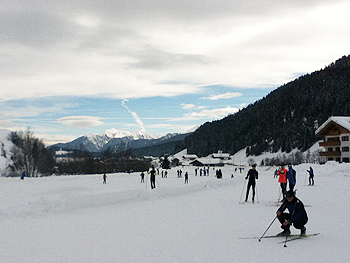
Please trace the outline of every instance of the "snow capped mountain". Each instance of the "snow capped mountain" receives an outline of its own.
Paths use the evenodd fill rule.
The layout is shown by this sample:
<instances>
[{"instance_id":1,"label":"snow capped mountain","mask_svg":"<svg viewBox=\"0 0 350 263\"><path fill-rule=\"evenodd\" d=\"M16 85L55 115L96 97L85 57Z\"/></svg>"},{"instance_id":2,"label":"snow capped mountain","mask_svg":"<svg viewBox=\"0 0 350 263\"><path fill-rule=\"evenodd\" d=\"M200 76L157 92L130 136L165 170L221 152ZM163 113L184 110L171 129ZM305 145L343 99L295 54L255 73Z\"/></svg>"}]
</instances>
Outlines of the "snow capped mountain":
<instances>
[{"instance_id":1,"label":"snow capped mountain","mask_svg":"<svg viewBox=\"0 0 350 263\"><path fill-rule=\"evenodd\" d=\"M74 149L87 151L92 152L96 152L103 151L107 144L108 144L112 141L117 141L117 144L127 144L132 141L144 139L146 140L150 140L158 138L149 134L145 131L142 130L134 132L119 130L112 128L107 130L100 134L95 133L79 137L71 142L65 143L60 143L52 146L57 147L63 148L69 150L74 150Z\"/></svg>"},{"instance_id":2,"label":"snow capped mountain","mask_svg":"<svg viewBox=\"0 0 350 263\"><path fill-rule=\"evenodd\" d=\"M116 128L112 128L105 131L101 134L92 134L88 135L89 138L93 140L97 138L105 138L109 139L118 138L131 137L135 140L142 139L155 139L156 137L149 134L145 131L142 130L134 132L120 130L114 129Z\"/></svg>"}]
</instances>

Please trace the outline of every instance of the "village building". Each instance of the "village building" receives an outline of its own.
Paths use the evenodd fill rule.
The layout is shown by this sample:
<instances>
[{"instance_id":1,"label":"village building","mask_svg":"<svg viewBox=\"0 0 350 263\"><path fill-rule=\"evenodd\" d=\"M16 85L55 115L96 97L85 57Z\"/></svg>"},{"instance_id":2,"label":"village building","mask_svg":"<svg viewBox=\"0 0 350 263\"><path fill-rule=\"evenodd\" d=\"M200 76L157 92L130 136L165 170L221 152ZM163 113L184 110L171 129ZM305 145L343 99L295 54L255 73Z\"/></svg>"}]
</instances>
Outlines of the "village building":
<instances>
[{"instance_id":1,"label":"village building","mask_svg":"<svg viewBox=\"0 0 350 263\"><path fill-rule=\"evenodd\" d=\"M214 153L212 154L212 158L216 159L225 160L229 160L231 159L229 153L223 153L222 151L218 151L218 153Z\"/></svg>"},{"instance_id":2,"label":"village building","mask_svg":"<svg viewBox=\"0 0 350 263\"><path fill-rule=\"evenodd\" d=\"M324 148L324 151L320 152L320 156L324 156L328 161L333 161L350 163L350 117L331 117L317 129L315 133L317 137L324 139L319 142L319 146Z\"/></svg>"}]
</instances>

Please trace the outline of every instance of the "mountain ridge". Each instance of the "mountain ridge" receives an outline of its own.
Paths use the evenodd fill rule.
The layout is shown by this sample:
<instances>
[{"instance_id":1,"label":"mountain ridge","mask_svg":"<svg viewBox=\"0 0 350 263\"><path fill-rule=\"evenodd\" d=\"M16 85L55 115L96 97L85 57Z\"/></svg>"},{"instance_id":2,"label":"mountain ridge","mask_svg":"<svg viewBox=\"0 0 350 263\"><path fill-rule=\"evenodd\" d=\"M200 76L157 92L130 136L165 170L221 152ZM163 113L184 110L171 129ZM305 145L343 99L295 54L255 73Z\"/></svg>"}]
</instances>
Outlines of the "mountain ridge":
<instances>
[{"instance_id":1,"label":"mountain ridge","mask_svg":"<svg viewBox=\"0 0 350 263\"><path fill-rule=\"evenodd\" d=\"M179 133L169 133L163 136L157 136L148 134L145 130L141 130L133 132L128 131L118 130L114 128L106 129L103 133L94 133L86 135L81 136L77 138L70 142L64 143L60 143L49 146L49 148L54 149L76 150L92 152L102 152L107 150L122 151L128 150L130 148L139 148L156 145L167 140L171 141L175 137L179 136Z\"/></svg>"}]
</instances>

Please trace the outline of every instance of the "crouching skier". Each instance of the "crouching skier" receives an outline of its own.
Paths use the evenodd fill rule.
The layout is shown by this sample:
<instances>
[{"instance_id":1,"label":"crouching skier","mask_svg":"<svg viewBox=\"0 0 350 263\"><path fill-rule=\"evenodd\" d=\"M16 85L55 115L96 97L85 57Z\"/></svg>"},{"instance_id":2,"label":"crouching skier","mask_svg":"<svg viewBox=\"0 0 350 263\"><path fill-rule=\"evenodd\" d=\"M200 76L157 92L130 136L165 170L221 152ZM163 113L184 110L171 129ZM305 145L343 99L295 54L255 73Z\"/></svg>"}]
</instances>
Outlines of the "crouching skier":
<instances>
[{"instance_id":1,"label":"crouching skier","mask_svg":"<svg viewBox=\"0 0 350 263\"><path fill-rule=\"evenodd\" d=\"M299 199L295 197L295 193L292 191L288 191L286 194L286 199L277 211L277 217L281 224L282 232L277 235L286 236L290 235L290 226L293 225L296 229L300 229L301 231L300 235L302 236L306 234L306 230L305 225L308 221L308 217L303 204ZM283 212L288 209L289 213Z\"/></svg>"}]
</instances>

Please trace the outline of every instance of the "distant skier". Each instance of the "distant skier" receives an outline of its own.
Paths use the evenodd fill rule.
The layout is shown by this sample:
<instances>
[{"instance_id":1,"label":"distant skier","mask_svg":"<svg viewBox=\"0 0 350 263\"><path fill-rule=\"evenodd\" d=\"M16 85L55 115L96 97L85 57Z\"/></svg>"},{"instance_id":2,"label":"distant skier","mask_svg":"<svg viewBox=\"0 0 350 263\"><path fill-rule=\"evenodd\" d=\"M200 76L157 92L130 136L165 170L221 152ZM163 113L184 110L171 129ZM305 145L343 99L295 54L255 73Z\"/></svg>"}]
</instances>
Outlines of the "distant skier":
<instances>
[{"instance_id":1,"label":"distant skier","mask_svg":"<svg viewBox=\"0 0 350 263\"><path fill-rule=\"evenodd\" d=\"M103 184L106 184L106 181L107 177L105 173L104 172L103 179Z\"/></svg>"},{"instance_id":2,"label":"distant skier","mask_svg":"<svg viewBox=\"0 0 350 263\"><path fill-rule=\"evenodd\" d=\"M144 183L144 175L145 175L143 171L142 171L140 175L141 179L141 183Z\"/></svg>"},{"instance_id":3,"label":"distant skier","mask_svg":"<svg viewBox=\"0 0 350 263\"><path fill-rule=\"evenodd\" d=\"M218 179L222 179L222 172L220 168L219 171L218 169L216 175Z\"/></svg>"},{"instance_id":4,"label":"distant skier","mask_svg":"<svg viewBox=\"0 0 350 263\"><path fill-rule=\"evenodd\" d=\"M294 191L294 187L296 183L296 172L292 167L292 165L289 165L289 169L286 175L287 179L289 183L289 190L293 192Z\"/></svg>"},{"instance_id":5,"label":"distant skier","mask_svg":"<svg viewBox=\"0 0 350 263\"><path fill-rule=\"evenodd\" d=\"M282 232L277 235L286 236L290 235L290 226L293 225L297 229L301 230L300 234L301 236L306 234L306 230L305 225L308 221L308 217L303 204L299 199L295 197L295 193L292 191L288 191L286 194L286 198L276 213L277 217L281 224ZM289 213L283 212L288 209Z\"/></svg>"},{"instance_id":6,"label":"distant skier","mask_svg":"<svg viewBox=\"0 0 350 263\"><path fill-rule=\"evenodd\" d=\"M282 165L280 170L279 170L277 174L279 175L279 180L278 180L280 184L282 192L283 198L284 199L285 199L286 191L287 180L286 175L288 171L284 167L284 165Z\"/></svg>"},{"instance_id":7,"label":"distant skier","mask_svg":"<svg viewBox=\"0 0 350 263\"><path fill-rule=\"evenodd\" d=\"M255 187L256 181L254 181L258 179L258 171L256 169L256 164L253 164L251 169L248 172L246 177L245 178L246 180L249 179L248 182L246 194L246 197L245 202L247 202L249 193L250 187L252 187L252 193L253 191L252 197L252 201L254 204L255 191Z\"/></svg>"},{"instance_id":8,"label":"distant skier","mask_svg":"<svg viewBox=\"0 0 350 263\"><path fill-rule=\"evenodd\" d=\"M306 171L309 173L309 186L312 185L313 187L314 183L314 173L312 167L309 168L311 169Z\"/></svg>"},{"instance_id":9,"label":"distant skier","mask_svg":"<svg viewBox=\"0 0 350 263\"><path fill-rule=\"evenodd\" d=\"M152 166L151 171L147 172L150 174L150 179L151 189L152 189L156 188L155 181L155 177L157 173L154 167L155 166Z\"/></svg>"},{"instance_id":10,"label":"distant skier","mask_svg":"<svg viewBox=\"0 0 350 263\"><path fill-rule=\"evenodd\" d=\"M188 172L185 172L185 176L184 174L185 180L185 184L188 184Z\"/></svg>"},{"instance_id":11,"label":"distant skier","mask_svg":"<svg viewBox=\"0 0 350 263\"><path fill-rule=\"evenodd\" d=\"M26 177L25 172L23 172L20 178L22 180L24 180L25 175Z\"/></svg>"}]
</instances>

